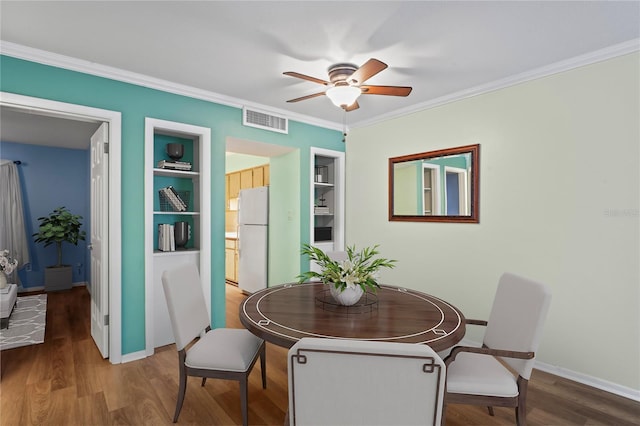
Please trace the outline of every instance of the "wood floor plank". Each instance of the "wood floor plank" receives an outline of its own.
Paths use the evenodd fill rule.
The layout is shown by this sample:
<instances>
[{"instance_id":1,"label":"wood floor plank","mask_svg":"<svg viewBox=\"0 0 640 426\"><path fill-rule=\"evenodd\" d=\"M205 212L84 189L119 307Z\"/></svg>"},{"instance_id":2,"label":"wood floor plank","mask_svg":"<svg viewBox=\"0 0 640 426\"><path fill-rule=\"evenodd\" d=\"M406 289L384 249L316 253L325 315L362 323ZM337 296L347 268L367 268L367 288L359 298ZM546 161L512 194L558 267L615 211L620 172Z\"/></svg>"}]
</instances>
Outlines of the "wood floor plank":
<instances>
[{"instance_id":1,"label":"wood floor plank","mask_svg":"<svg viewBox=\"0 0 640 426\"><path fill-rule=\"evenodd\" d=\"M156 349L153 356L125 364L114 365L102 358L90 336L90 309L88 291L79 287L72 290L48 294L47 321L44 343L0 352L0 426L151 425L171 425L178 391L178 359L174 344ZM531 426L550 425L637 425L640 417L640 403L534 369L529 387L527 423ZM179 424L206 425L228 425L241 424L239 387L237 382L209 379L203 389L198 378L190 378ZM259 362L249 377L249 425L269 425L282 424L288 407L287 380L287 350L267 343L267 389L262 389ZM494 417L490 416L485 407L450 405L446 412L447 426L494 425L515 425L514 409L496 408ZM237 308L245 297L236 286L227 286L227 326L241 329Z\"/></svg>"},{"instance_id":2,"label":"wood floor plank","mask_svg":"<svg viewBox=\"0 0 640 426\"><path fill-rule=\"evenodd\" d=\"M93 394L77 397L77 420L79 424L88 425L105 425L109 424L110 418L103 392L98 392Z\"/></svg>"}]
</instances>

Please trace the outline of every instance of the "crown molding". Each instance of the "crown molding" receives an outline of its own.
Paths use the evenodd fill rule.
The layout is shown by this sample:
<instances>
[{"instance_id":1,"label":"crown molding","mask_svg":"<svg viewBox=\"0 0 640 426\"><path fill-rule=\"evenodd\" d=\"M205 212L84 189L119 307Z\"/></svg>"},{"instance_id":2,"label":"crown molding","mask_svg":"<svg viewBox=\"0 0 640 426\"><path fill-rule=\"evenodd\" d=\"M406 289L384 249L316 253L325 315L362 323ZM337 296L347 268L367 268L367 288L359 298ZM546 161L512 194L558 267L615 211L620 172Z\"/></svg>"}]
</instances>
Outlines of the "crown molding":
<instances>
[{"instance_id":1,"label":"crown molding","mask_svg":"<svg viewBox=\"0 0 640 426\"><path fill-rule=\"evenodd\" d=\"M261 110L285 117L291 120L333 130L343 131L342 124L324 120L275 108L172 82L124 70L66 56L24 46L0 40L0 53L7 56L111 79L202 100L233 107L240 109L244 106ZM349 129L369 126L392 119L441 106L450 103L495 91L519 84L632 53L640 51L640 37L602 49L488 83L460 91L405 108L398 109L382 115L350 124Z\"/></svg>"},{"instance_id":2,"label":"crown molding","mask_svg":"<svg viewBox=\"0 0 640 426\"><path fill-rule=\"evenodd\" d=\"M602 49L568 59L488 83L460 91L409 107L392 111L386 114L350 124L350 128L365 127L385 121L418 112L438 107L453 102L499 90L522 83L556 74L628 54L640 51L640 38L638 38Z\"/></svg>"},{"instance_id":3,"label":"crown molding","mask_svg":"<svg viewBox=\"0 0 640 426\"><path fill-rule=\"evenodd\" d=\"M341 124L283 110L274 108L249 101L231 97L213 92L152 77L96 63L75 58L0 40L0 54L20 59L101 77L180 95L241 109L245 106L282 116L291 120L333 130L343 131Z\"/></svg>"}]
</instances>

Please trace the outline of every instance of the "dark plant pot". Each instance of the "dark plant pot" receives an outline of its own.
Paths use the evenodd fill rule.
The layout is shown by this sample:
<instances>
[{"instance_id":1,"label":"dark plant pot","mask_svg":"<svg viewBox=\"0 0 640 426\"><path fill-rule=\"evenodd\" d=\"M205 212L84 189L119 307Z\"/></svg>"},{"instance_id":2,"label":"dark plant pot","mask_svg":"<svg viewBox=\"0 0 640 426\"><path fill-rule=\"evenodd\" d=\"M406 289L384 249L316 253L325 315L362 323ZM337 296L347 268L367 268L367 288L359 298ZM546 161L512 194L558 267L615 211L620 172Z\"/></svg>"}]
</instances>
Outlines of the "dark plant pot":
<instances>
[{"instance_id":1,"label":"dark plant pot","mask_svg":"<svg viewBox=\"0 0 640 426\"><path fill-rule=\"evenodd\" d=\"M64 265L60 267L51 266L45 268L45 291L55 291L68 290L72 288L72 265Z\"/></svg>"},{"instance_id":2,"label":"dark plant pot","mask_svg":"<svg viewBox=\"0 0 640 426\"><path fill-rule=\"evenodd\" d=\"M183 157L184 153L184 147L182 144L176 143L170 143L166 145L166 151L168 156L172 159L177 161L181 159Z\"/></svg>"}]
</instances>

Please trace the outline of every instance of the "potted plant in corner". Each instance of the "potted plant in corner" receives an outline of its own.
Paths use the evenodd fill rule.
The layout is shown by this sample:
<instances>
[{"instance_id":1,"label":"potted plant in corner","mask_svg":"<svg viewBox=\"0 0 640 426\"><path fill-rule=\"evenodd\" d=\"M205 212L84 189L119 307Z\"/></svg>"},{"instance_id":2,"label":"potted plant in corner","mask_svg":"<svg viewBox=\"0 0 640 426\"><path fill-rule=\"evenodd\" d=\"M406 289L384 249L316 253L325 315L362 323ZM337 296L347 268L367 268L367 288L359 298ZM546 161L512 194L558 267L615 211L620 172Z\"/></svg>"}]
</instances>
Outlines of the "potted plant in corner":
<instances>
[{"instance_id":1,"label":"potted plant in corner","mask_svg":"<svg viewBox=\"0 0 640 426\"><path fill-rule=\"evenodd\" d=\"M62 243L65 242L77 245L79 240L85 240L86 232L80 230L82 216L73 214L64 207L55 208L48 216L37 218L40 222L39 231L33 234L36 243L43 243L45 247L55 243L57 247L57 265L45 267L45 290L52 291L70 289L72 285L72 265L62 265Z\"/></svg>"},{"instance_id":2,"label":"potted plant in corner","mask_svg":"<svg viewBox=\"0 0 640 426\"><path fill-rule=\"evenodd\" d=\"M297 277L301 283L312 278L319 278L324 284L328 285L332 296L340 305L349 306L356 304L366 290L376 291L379 286L377 282L379 269L384 268L393 268L396 261L383 258L376 258L378 246L368 247L356 252L355 246L347 247L347 260L335 260L318 248L307 244L303 244L302 254L307 255L311 261L315 262L320 266L321 272L309 271L301 274Z\"/></svg>"}]
</instances>

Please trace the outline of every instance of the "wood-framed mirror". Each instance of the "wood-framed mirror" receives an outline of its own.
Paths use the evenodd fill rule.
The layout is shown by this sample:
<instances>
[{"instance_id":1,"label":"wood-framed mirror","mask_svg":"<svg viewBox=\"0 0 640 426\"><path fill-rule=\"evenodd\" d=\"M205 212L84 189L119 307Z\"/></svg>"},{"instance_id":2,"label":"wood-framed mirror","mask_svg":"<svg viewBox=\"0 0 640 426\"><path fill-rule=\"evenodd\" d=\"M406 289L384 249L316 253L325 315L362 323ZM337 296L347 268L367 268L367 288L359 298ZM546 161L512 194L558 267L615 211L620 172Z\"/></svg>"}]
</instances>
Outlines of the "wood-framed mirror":
<instances>
[{"instance_id":1,"label":"wood-framed mirror","mask_svg":"<svg viewBox=\"0 0 640 426\"><path fill-rule=\"evenodd\" d=\"M389 191L388 195L389 211L389 221L442 222L467 223L479 223L479 144L464 146L389 158Z\"/></svg>"}]
</instances>

